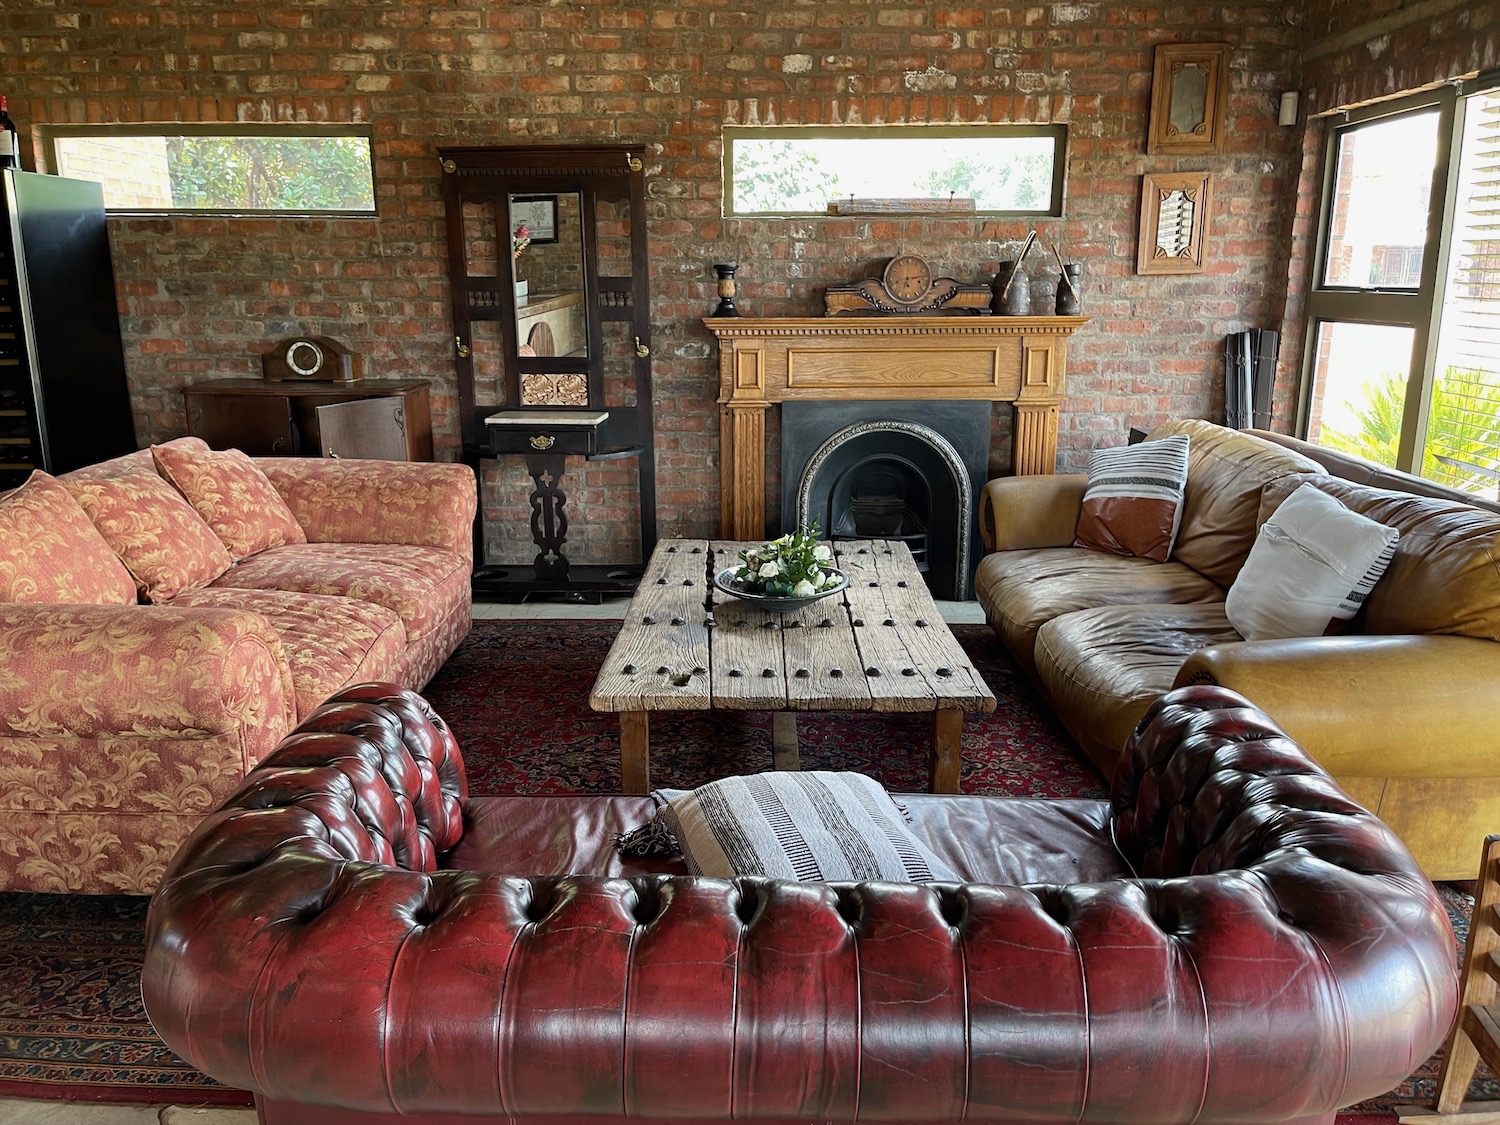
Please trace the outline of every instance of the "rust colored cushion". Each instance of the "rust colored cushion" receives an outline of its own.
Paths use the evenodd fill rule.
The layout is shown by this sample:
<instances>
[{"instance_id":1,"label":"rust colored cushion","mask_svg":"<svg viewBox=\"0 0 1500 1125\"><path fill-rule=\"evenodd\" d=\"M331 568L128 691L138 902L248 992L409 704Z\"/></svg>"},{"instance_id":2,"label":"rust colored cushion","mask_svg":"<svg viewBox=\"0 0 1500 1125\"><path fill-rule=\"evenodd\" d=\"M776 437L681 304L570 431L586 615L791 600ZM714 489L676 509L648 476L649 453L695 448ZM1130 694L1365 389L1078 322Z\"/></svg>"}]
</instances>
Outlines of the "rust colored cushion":
<instances>
[{"instance_id":1,"label":"rust colored cushion","mask_svg":"<svg viewBox=\"0 0 1500 1125\"><path fill-rule=\"evenodd\" d=\"M1073 545L1120 555L1140 557L1162 562L1169 558L1181 518L1187 474L1189 440L1185 434L1092 452L1089 463L1089 477Z\"/></svg>"},{"instance_id":2,"label":"rust colored cushion","mask_svg":"<svg viewBox=\"0 0 1500 1125\"><path fill-rule=\"evenodd\" d=\"M0 499L0 601L11 602L123 605L136 603L136 584L69 490L47 473L37 470L17 489Z\"/></svg>"},{"instance_id":3,"label":"rust colored cushion","mask_svg":"<svg viewBox=\"0 0 1500 1125\"><path fill-rule=\"evenodd\" d=\"M272 547L306 543L306 535L280 494L253 461L240 450L218 451L160 444L151 450L158 472L175 486L213 530L236 561Z\"/></svg>"},{"instance_id":4,"label":"rust colored cushion","mask_svg":"<svg viewBox=\"0 0 1500 1125\"><path fill-rule=\"evenodd\" d=\"M212 530L173 487L154 473L143 471L112 479L68 481L68 488L133 577L143 600L150 602L166 601L186 589L207 585L233 565L233 560Z\"/></svg>"}]
</instances>

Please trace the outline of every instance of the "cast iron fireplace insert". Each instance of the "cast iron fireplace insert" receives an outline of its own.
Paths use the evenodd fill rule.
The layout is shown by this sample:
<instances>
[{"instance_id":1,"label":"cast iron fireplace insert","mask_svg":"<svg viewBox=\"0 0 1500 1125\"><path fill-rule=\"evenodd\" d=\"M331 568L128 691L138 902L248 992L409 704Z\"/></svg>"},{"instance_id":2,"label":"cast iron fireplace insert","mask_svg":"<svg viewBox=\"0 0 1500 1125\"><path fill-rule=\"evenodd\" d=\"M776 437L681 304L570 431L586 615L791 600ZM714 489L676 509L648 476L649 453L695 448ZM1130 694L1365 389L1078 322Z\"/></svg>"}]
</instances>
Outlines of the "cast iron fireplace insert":
<instances>
[{"instance_id":1,"label":"cast iron fireplace insert","mask_svg":"<svg viewBox=\"0 0 1500 1125\"><path fill-rule=\"evenodd\" d=\"M786 402L782 408L782 529L787 532L815 521L830 539L899 539L909 546L934 597L955 600L970 599L977 554L977 499L988 473L990 402L900 400L855 402Z\"/></svg>"}]
</instances>

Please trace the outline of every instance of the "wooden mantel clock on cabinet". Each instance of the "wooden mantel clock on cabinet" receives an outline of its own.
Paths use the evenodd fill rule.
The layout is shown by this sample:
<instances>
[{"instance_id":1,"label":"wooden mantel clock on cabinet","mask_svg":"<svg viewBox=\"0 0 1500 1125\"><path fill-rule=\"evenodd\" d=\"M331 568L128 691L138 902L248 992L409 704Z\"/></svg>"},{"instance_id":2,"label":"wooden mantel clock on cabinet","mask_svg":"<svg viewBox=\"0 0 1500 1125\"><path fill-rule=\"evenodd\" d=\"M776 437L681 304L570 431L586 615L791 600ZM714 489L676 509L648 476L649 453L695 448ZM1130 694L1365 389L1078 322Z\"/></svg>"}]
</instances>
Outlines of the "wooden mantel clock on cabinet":
<instances>
[{"instance_id":1,"label":"wooden mantel clock on cabinet","mask_svg":"<svg viewBox=\"0 0 1500 1125\"><path fill-rule=\"evenodd\" d=\"M1087 322L1088 317L967 317L885 316L850 318L706 318L703 323L718 337L720 360L722 535L731 540L756 540L765 536L765 419L777 403L793 400L894 400L919 398L997 401L1014 403L1013 468L1017 475L1055 472L1059 409L1064 393L1068 337Z\"/></svg>"}]
</instances>

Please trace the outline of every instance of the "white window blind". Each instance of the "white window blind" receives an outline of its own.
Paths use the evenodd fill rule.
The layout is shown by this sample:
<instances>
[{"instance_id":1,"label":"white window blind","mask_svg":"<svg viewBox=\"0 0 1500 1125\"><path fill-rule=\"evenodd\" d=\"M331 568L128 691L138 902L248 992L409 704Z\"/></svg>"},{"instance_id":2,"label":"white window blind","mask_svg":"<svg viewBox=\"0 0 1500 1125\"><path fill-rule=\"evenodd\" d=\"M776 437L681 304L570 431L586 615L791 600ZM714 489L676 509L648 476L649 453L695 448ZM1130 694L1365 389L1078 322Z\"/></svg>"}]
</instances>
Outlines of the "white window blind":
<instances>
[{"instance_id":1,"label":"white window blind","mask_svg":"<svg viewBox=\"0 0 1500 1125\"><path fill-rule=\"evenodd\" d=\"M1438 350L1427 429L1424 474L1472 492L1495 496L1500 482L1500 89L1467 98L1449 261L1439 324Z\"/></svg>"}]
</instances>

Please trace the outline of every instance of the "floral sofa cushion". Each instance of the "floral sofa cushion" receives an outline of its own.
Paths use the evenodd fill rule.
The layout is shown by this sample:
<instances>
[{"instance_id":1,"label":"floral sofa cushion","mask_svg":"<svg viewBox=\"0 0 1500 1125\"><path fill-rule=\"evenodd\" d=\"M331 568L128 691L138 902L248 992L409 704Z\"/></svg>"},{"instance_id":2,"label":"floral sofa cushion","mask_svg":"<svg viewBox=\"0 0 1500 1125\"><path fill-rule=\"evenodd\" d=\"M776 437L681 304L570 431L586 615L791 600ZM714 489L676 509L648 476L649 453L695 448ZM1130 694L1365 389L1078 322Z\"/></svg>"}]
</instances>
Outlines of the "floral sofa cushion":
<instances>
[{"instance_id":1,"label":"floral sofa cushion","mask_svg":"<svg viewBox=\"0 0 1500 1125\"><path fill-rule=\"evenodd\" d=\"M272 549L243 562L217 579L215 587L242 589L271 589L354 598L386 607L398 614L405 628L407 644L414 644L438 627L456 601L465 598L471 577L467 559L441 549L404 545L332 543L311 543Z\"/></svg>"},{"instance_id":2,"label":"floral sofa cushion","mask_svg":"<svg viewBox=\"0 0 1500 1125\"><path fill-rule=\"evenodd\" d=\"M233 565L233 560L213 532L173 487L154 473L142 471L108 479L67 479L67 486L112 549L133 575L142 600L161 603L192 587L207 585Z\"/></svg>"},{"instance_id":3,"label":"floral sofa cushion","mask_svg":"<svg viewBox=\"0 0 1500 1125\"><path fill-rule=\"evenodd\" d=\"M216 534L236 561L273 547L306 542L306 536L288 506L264 474L246 454L235 449L220 451L169 445L153 446L151 450L158 472L177 488Z\"/></svg>"},{"instance_id":4,"label":"floral sofa cushion","mask_svg":"<svg viewBox=\"0 0 1500 1125\"><path fill-rule=\"evenodd\" d=\"M299 721L308 715L334 693L353 684L392 678L402 667L406 645L405 631L398 616L388 608L355 599L273 590L246 590L217 587L185 591L169 603L178 608L209 607L246 610L264 616L280 639L290 670Z\"/></svg>"},{"instance_id":5,"label":"floral sofa cushion","mask_svg":"<svg viewBox=\"0 0 1500 1125\"><path fill-rule=\"evenodd\" d=\"M69 490L51 476L38 470L19 488L0 499L0 601L13 602L129 605L137 602L135 582Z\"/></svg>"}]
</instances>

